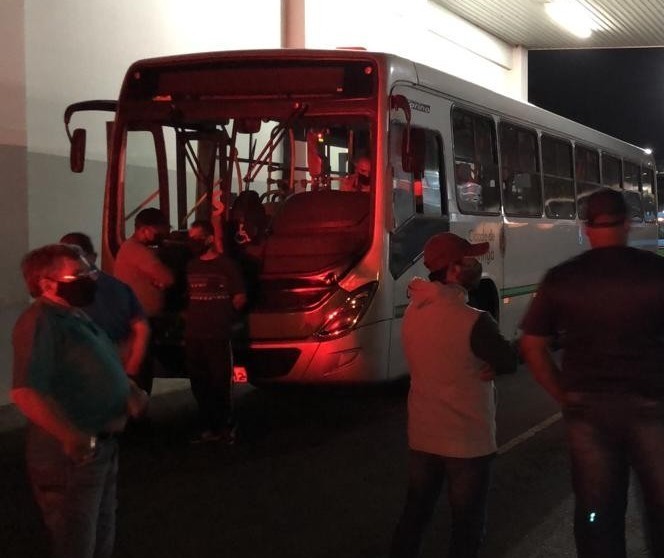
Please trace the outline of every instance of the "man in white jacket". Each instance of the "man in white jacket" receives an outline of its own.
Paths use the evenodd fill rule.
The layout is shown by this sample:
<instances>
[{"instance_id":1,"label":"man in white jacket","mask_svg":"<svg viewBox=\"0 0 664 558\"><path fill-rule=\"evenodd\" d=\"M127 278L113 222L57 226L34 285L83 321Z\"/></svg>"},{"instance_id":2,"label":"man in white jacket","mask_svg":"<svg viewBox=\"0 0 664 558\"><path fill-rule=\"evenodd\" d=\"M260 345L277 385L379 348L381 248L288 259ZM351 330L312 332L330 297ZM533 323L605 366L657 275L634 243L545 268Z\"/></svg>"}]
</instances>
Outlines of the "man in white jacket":
<instances>
[{"instance_id":1,"label":"man in white jacket","mask_svg":"<svg viewBox=\"0 0 664 558\"><path fill-rule=\"evenodd\" d=\"M404 315L402 337L411 377L408 401L409 481L406 503L392 541L391 558L414 558L418 556L423 532L429 522L444 482L448 484L448 497L452 512L452 522L449 558L468 558L477 556L483 539L491 463L496 453L494 375L516 371L516 354L500 333L497 324L489 314L468 306L468 289L478 282L482 266L475 257L488 252L489 243L472 244L452 233L439 233L430 238L424 248L424 263L430 272L429 281L415 277L409 285L410 303Z\"/></svg>"}]
</instances>

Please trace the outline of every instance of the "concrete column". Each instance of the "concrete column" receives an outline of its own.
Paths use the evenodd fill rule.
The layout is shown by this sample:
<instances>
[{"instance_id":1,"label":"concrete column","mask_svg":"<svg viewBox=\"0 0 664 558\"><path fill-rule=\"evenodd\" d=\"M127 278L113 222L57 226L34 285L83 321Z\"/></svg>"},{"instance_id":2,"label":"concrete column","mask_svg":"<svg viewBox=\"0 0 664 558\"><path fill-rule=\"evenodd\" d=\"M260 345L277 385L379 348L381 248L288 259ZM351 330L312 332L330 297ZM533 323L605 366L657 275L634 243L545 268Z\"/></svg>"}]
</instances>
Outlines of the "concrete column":
<instances>
[{"instance_id":1,"label":"concrete column","mask_svg":"<svg viewBox=\"0 0 664 558\"><path fill-rule=\"evenodd\" d=\"M0 179L0 281L0 311L5 307L28 300L19 269L20 261L28 249L27 129L26 118L26 82L25 59L24 0L1 0L0 5L0 95L4 102L0 105L0 168L2 172Z\"/></svg>"},{"instance_id":2,"label":"concrete column","mask_svg":"<svg viewBox=\"0 0 664 558\"><path fill-rule=\"evenodd\" d=\"M513 47L512 64L510 72L510 76L511 88L513 92L512 96L523 101L528 101L528 50L521 46Z\"/></svg>"},{"instance_id":3,"label":"concrete column","mask_svg":"<svg viewBox=\"0 0 664 558\"><path fill-rule=\"evenodd\" d=\"M281 0L281 44L282 48L305 48L305 0Z\"/></svg>"}]
</instances>

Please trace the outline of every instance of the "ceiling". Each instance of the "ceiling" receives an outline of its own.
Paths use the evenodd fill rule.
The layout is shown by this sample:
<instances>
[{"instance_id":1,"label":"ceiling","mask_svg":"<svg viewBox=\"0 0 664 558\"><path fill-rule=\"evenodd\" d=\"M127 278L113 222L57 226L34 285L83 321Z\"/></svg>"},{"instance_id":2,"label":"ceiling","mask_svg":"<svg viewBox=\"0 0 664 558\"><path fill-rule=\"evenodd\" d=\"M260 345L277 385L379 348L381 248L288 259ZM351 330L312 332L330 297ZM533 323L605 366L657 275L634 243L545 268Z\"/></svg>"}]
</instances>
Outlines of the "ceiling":
<instances>
[{"instance_id":1,"label":"ceiling","mask_svg":"<svg viewBox=\"0 0 664 558\"><path fill-rule=\"evenodd\" d=\"M659 0L579 0L593 15L598 28L588 39L580 39L556 25L544 12L545 0L433 0L437 4L510 44L523 46L528 49L607 48L642 47L664 46L664 2Z\"/></svg>"}]
</instances>

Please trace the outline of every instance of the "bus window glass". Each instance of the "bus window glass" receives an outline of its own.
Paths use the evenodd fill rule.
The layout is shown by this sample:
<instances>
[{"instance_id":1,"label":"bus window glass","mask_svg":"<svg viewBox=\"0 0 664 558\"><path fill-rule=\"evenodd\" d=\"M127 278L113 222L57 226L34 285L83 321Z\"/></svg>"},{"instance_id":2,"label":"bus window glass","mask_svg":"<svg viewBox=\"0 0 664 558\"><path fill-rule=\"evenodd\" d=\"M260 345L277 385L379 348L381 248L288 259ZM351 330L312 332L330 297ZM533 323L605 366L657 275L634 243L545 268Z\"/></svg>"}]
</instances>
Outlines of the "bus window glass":
<instances>
[{"instance_id":1,"label":"bus window glass","mask_svg":"<svg viewBox=\"0 0 664 558\"><path fill-rule=\"evenodd\" d=\"M575 219L575 204L571 145L569 142L543 135L541 141L543 168L544 209L546 217L556 219Z\"/></svg>"},{"instance_id":2,"label":"bus window glass","mask_svg":"<svg viewBox=\"0 0 664 558\"><path fill-rule=\"evenodd\" d=\"M577 145L575 148L575 169L577 204L577 214L580 219L585 219L586 215L586 204L587 196L601 187L600 183L599 164L599 153L595 150Z\"/></svg>"},{"instance_id":3,"label":"bus window glass","mask_svg":"<svg viewBox=\"0 0 664 558\"><path fill-rule=\"evenodd\" d=\"M414 194L412 173L408 173L403 170L402 163L402 153L403 135L406 129L404 125L398 122L392 122L390 133L390 160L393 176L393 228L399 228L415 214L415 198Z\"/></svg>"},{"instance_id":4,"label":"bus window glass","mask_svg":"<svg viewBox=\"0 0 664 558\"><path fill-rule=\"evenodd\" d=\"M496 214L500 212L500 194L497 186L498 180L497 154L494 122L489 118L464 111L456 108L453 112L453 127L456 199L459 209L462 213L491 214Z\"/></svg>"},{"instance_id":5,"label":"bus window glass","mask_svg":"<svg viewBox=\"0 0 664 558\"><path fill-rule=\"evenodd\" d=\"M124 238L130 237L134 231L134 219L137 213L145 207L159 207L159 186L154 138L152 133L144 131L133 131L127 133L127 147L125 152L127 156L124 172L124 195L123 199L125 220L124 225ZM169 208L161 208L166 215Z\"/></svg>"},{"instance_id":6,"label":"bus window glass","mask_svg":"<svg viewBox=\"0 0 664 558\"><path fill-rule=\"evenodd\" d=\"M442 167L442 140L437 132L429 130L425 130L425 166L422 179L422 192L423 214L435 217L447 213L446 204L442 200L440 187Z\"/></svg>"},{"instance_id":7,"label":"bus window glass","mask_svg":"<svg viewBox=\"0 0 664 558\"><path fill-rule=\"evenodd\" d=\"M641 197L639 192L629 191L624 191L623 194L628 207L629 217L632 222L643 222L643 210L641 202Z\"/></svg>"},{"instance_id":8,"label":"bus window glass","mask_svg":"<svg viewBox=\"0 0 664 558\"><path fill-rule=\"evenodd\" d=\"M639 175L640 173L638 165L632 162L628 161L624 161L623 166L624 173L623 178L623 188L628 191L639 191Z\"/></svg>"},{"instance_id":9,"label":"bus window glass","mask_svg":"<svg viewBox=\"0 0 664 558\"><path fill-rule=\"evenodd\" d=\"M404 172L401 164L402 140L405 127L401 122L392 122L390 133L390 162L393 173L393 230L390 243L390 270L395 277L404 272L417 258L422 252L424 244L432 234L448 229L447 208L444 200L444 188L441 192L442 160L442 140L438 132L426 129L417 129L424 139L419 144L425 151L421 159L425 162L422 177L416 177L411 173Z\"/></svg>"},{"instance_id":10,"label":"bus window glass","mask_svg":"<svg viewBox=\"0 0 664 558\"><path fill-rule=\"evenodd\" d=\"M602 154L602 184L607 187L615 189L619 189L621 186L621 160L606 154Z\"/></svg>"},{"instance_id":11,"label":"bus window glass","mask_svg":"<svg viewBox=\"0 0 664 558\"><path fill-rule=\"evenodd\" d=\"M643 221L643 213L642 198L639 189L639 167L634 163L627 161L623 161L623 183L624 193L630 212L630 217L633 222L639 222Z\"/></svg>"},{"instance_id":12,"label":"bus window glass","mask_svg":"<svg viewBox=\"0 0 664 558\"><path fill-rule=\"evenodd\" d=\"M653 172L651 168L643 167L641 173L641 185L643 209L644 213L644 218L646 222L657 222L657 208L655 198L654 189Z\"/></svg>"},{"instance_id":13,"label":"bus window glass","mask_svg":"<svg viewBox=\"0 0 664 558\"><path fill-rule=\"evenodd\" d=\"M542 216L542 191L538 163L537 135L533 132L510 124L502 123L500 127L503 202L506 214L521 216Z\"/></svg>"}]
</instances>

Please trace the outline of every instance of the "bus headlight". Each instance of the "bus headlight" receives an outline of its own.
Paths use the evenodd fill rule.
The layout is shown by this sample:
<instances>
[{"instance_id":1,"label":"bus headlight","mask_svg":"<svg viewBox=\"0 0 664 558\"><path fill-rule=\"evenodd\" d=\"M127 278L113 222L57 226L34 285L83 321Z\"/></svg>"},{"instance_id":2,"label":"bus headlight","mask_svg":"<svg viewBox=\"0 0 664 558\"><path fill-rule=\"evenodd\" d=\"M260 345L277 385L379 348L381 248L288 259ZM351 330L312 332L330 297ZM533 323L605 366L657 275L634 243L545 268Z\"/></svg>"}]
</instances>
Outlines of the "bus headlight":
<instances>
[{"instance_id":1,"label":"bus headlight","mask_svg":"<svg viewBox=\"0 0 664 558\"><path fill-rule=\"evenodd\" d=\"M314 334L314 337L323 340L327 340L344 335L353 329L362 317L369 306L378 286L378 282L370 282L350 293L342 305L327 315L323 324L319 330Z\"/></svg>"}]
</instances>

